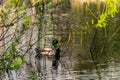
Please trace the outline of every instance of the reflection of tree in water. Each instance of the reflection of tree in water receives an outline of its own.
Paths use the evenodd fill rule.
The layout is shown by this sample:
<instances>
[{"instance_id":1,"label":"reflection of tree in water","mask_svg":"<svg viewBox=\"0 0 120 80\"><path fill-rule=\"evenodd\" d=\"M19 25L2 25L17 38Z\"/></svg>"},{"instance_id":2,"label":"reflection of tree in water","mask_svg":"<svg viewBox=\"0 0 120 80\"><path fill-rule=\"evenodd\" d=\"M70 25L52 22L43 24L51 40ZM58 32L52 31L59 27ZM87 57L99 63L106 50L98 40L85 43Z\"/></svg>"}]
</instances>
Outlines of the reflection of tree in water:
<instances>
[{"instance_id":1,"label":"reflection of tree in water","mask_svg":"<svg viewBox=\"0 0 120 80\"><path fill-rule=\"evenodd\" d=\"M117 26L119 25L118 21L115 21L119 15L114 18L110 18L107 20L107 24L106 28L101 28L103 29L98 28L97 30L97 34L95 33L94 24L96 24L97 20L95 17L95 16L97 17L99 16L98 13L101 14L103 12L105 5L103 4L101 4L99 11L98 8L96 4L92 3L88 5L84 5L81 10L79 8L78 11L80 13L74 13L71 15L75 17L70 19L73 21L76 21L72 23L77 26L75 26L74 25L75 39L74 44L74 48L72 48L73 54L75 58L76 60L77 58L76 66L75 64L75 69L79 70L83 70L84 69L90 71L88 70L92 70L96 68L98 70L102 69L107 68L109 64L108 61L112 60L110 59L118 60L120 55L118 54L119 52L119 41L118 43L119 37L118 38L119 32L120 29ZM76 27L78 26L82 26L80 27ZM110 37L113 36L115 37ZM75 20L72 20L73 19ZM115 25L112 25L113 24ZM81 45L78 45L79 44Z\"/></svg>"},{"instance_id":2,"label":"reflection of tree in water","mask_svg":"<svg viewBox=\"0 0 120 80\"><path fill-rule=\"evenodd\" d=\"M115 59L119 60L120 55L118 53L120 52L119 49L120 48L119 43L120 28L119 20L117 17L119 17L119 14L114 17L110 18L108 16L105 22L103 22L103 25L108 25L104 28L97 28L97 35L95 32L95 27L98 21L98 19L101 13L104 13L105 10L108 9L106 5L107 4L99 3L100 0L97 2L100 4L92 3L94 2L87 4L89 3L81 3L84 5L78 4L81 6L76 5L78 0L75 0L76 4L68 2L70 1L68 0L64 0L67 2L61 2L57 4L55 4L55 8L52 13L56 15L54 16L53 14L53 22L52 22L55 27L54 32L56 33L53 35L60 37L61 37L60 45L62 50L62 57L66 57L67 55L67 61L65 61L66 59L61 60L61 65L65 68L70 68L74 66L76 70L87 70L89 71L94 69L98 70L102 68L100 67L108 67L105 65L101 65L108 62L106 61L108 60ZM41 32L43 25L47 25L41 22L47 21L42 19L44 14L44 10L46 6L45 7L44 1L42 1L35 5L37 18L39 24L35 23L38 27L38 39L37 41L32 43L32 35L33 27L32 30L30 28L30 35L27 47L28 50L27 50L24 55L27 59L28 57L28 61L26 61L27 69L32 69L34 62L32 62L32 58L33 52L29 50L31 50L34 44L38 43L37 46L38 48L40 44L40 36L44 36L39 32ZM15 30L18 31L14 33L16 33L13 42L17 41L19 45L20 44L19 41L22 36L26 30L29 30L25 27L29 24L29 20L24 20L28 22L27 24L23 23L22 28L24 29L20 30ZM41 70L41 63L39 59L36 60L37 67L33 67L36 68L38 68L34 71L37 73L40 73L40 76L44 76ZM43 70L45 70L47 62L46 63L47 57L42 57L44 58L43 61L44 65ZM18 17L22 17L17 15L16 14L17 17L15 20L15 22L19 20ZM1 27L5 25L4 24L6 25L6 23L3 23ZM33 70L32 73L33 74L36 76L36 75ZM6 27L13 25L13 23L10 25ZM20 34L18 33L22 32L22 34ZM28 36L24 38L27 38L28 40ZM15 15L16 13L15 11L15 13L13 12ZM18 37L16 36L21 35ZM49 15L49 10L48 13ZM72 1L74 0L70 0ZM82 1L84 0L80 0ZM70 65L71 63L71 67Z\"/></svg>"}]
</instances>

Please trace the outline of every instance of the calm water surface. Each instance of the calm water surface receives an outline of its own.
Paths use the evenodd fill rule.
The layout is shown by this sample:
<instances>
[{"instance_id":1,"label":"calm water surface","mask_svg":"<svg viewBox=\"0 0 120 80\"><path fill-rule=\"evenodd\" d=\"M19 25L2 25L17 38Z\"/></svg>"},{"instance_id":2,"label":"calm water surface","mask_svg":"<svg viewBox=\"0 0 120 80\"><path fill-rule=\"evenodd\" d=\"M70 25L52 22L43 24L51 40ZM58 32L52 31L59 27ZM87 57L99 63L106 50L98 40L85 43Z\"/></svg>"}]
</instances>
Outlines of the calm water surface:
<instances>
[{"instance_id":1,"label":"calm water surface","mask_svg":"<svg viewBox=\"0 0 120 80\"><path fill-rule=\"evenodd\" d=\"M52 68L52 58L42 58L41 60L42 72L44 75L45 80L120 80L120 64L118 63L113 62L115 61L108 63L111 64L107 66L107 68L100 69L99 72L100 70L100 74L98 77L97 71L94 69L90 71L86 70L80 70L82 71L74 70L74 66L75 62L73 59L72 61L67 57L62 57L60 61L59 66L57 70L57 71L53 69ZM102 64L100 65L104 65L106 64Z\"/></svg>"}]
</instances>

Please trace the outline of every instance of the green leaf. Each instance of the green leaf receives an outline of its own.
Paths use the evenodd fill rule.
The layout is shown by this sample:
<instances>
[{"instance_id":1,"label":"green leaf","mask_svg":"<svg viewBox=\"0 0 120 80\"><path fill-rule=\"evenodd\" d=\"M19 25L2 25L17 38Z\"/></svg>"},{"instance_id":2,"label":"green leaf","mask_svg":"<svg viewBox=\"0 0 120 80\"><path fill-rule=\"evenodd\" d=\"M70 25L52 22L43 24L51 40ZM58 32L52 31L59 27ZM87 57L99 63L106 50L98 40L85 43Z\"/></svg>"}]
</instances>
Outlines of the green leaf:
<instances>
[{"instance_id":1,"label":"green leaf","mask_svg":"<svg viewBox=\"0 0 120 80\"><path fill-rule=\"evenodd\" d=\"M19 69L23 63L23 59L22 61L21 57L16 57L14 61L10 64L10 69L15 70L15 69Z\"/></svg>"}]
</instances>

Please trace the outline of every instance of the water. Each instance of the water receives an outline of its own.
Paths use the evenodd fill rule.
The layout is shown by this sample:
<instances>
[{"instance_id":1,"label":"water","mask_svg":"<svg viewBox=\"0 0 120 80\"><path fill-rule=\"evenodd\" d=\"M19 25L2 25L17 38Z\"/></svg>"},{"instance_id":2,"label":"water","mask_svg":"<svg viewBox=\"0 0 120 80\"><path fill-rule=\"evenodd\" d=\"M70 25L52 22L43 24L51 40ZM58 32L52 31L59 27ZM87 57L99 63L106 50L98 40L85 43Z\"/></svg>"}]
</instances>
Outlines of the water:
<instances>
[{"instance_id":1,"label":"water","mask_svg":"<svg viewBox=\"0 0 120 80\"><path fill-rule=\"evenodd\" d=\"M58 68L59 69L55 70L52 67L52 65L53 57L43 56L42 57L39 61L41 66L42 67L40 67L42 75L39 77L38 75L36 79L32 79L28 77L33 76L33 73L31 76L31 70L30 66L27 66L26 69L24 68L17 71L18 72L14 71L12 72L11 76L13 76L14 80L120 80L120 63L113 60L108 62L109 63L103 64L99 64L98 66L99 69L98 70L100 74L101 75L98 75L97 70L94 68L91 69L91 65L88 66L90 67L88 67L84 65L83 64L83 63L85 64L92 63L94 65L92 61L84 61L82 62L78 61L77 62L75 58L70 58L67 56L65 56L61 57ZM78 67L75 65L79 63L82 64L85 67L80 68L79 70L77 69L76 71L75 67ZM102 68L100 67L99 66L103 66ZM7 79L2 79L5 80L9 80ZM34 72L37 73L37 71Z\"/></svg>"},{"instance_id":2,"label":"water","mask_svg":"<svg viewBox=\"0 0 120 80\"><path fill-rule=\"evenodd\" d=\"M62 8L58 9L61 13L57 14L57 11L56 13L55 20L57 24L54 28L55 29L54 32L56 36L61 38L60 45L60 47L62 50L61 54L65 54L66 55L62 56L60 61L59 66L57 71L52 69L52 58L48 58L44 56L40 61L41 67L42 78L46 80L120 80L120 75L119 54L119 48L120 50L119 41L120 41L119 37L119 33L115 35L110 42L105 42L108 41L114 33L117 29L117 26L120 26L118 16L119 18L119 14L113 19L108 19L108 26L104 29L98 29L96 36L92 44L92 41L95 34L94 26L98 20L94 19L95 16L98 17L98 14L102 13L102 10L104 10L104 4L99 4L91 3L88 5L85 3L83 3L82 7L77 8L79 7L76 5L72 6L72 7L71 11L67 10L65 10L69 12L64 12L62 13ZM90 51L91 45L93 50L93 51L91 56ZM95 20L93 21L95 24L91 24L92 20ZM99 7L99 8L97 7L98 5ZM94 13L94 17L93 15ZM67 45L67 49L66 47Z\"/></svg>"},{"instance_id":3,"label":"water","mask_svg":"<svg viewBox=\"0 0 120 80\"><path fill-rule=\"evenodd\" d=\"M92 63L94 66L93 61L76 61L76 59L74 58L70 58L67 56L65 56L61 57L58 68L59 69L55 70L52 67L52 65L53 57L43 56L42 57L40 60L38 60L40 63L41 67L40 67L42 75L39 77L38 75L37 78L35 80L120 80L120 63L113 60L108 62L109 63L103 64L99 64L98 66L99 70L100 75L98 75L97 70L94 68L91 69L91 65L88 66L90 67L88 67L82 64L85 64ZM18 72L14 71L12 72L11 76L13 76L14 80L34 80L34 79L29 78L31 75L31 71L30 66L27 66L26 69L24 68L17 71ZM79 70L77 69L76 71L75 67L78 67L75 65L79 63L81 64L85 67L80 68ZM1 79L4 80L9 80L7 79ZM103 66L102 68L100 67L99 66ZM36 73L38 72L36 71L35 71Z\"/></svg>"},{"instance_id":4,"label":"water","mask_svg":"<svg viewBox=\"0 0 120 80\"><path fill-rule=\"evenodd\" d=\"M80 71L74 70L74 63L69 61L69 58L67 57L62 57L60 61L59 66L57 70L57 71L53 69L52 68L52 59L50 59L46 58L46 61L44 57L42 60L41 58L42 71L44 75L45 80L100 80L99 77L101 77L101 80L119 80L120 78L120 70L119 66L120 66L119 64L114 62L114 61L109 63L111 63L111 65L110 65L106 68L100 70L100 75L102 76L98 76L95 69L91 70L92 71L82 70ZM71 65L72 63L72 67Z\"/></svg>"},{"instance_id":5,"label":"water","mask_svg":"<svg viewBox=\"0 0 120 80\"><path fill-rule=\"evenodd\" d=\"M120 80L120 67L119 60L120 54L119 56L120 50L120 41L119 34L120 36L120 31L117 26L120 26L120 18L119 20L120 15L118 13L115 18L111 18L107 19L108 25L107 23L107 27L102 29L98 29L97 33L97 37L93 38L95 34L95 32L94 28L97 22L97 18L101 15L98 15L105 11L105 6L106 4L97 3L88 1L90 2L88 4L82 0L70 0L75 2L61 4L57 4L57 6L54 12L53 19L54 17L53 24L54 28L52 30L52 27L48 26L43 31L47 34L47 29L50 28L54 34L46 35L45 37L48 36L49 38L42 42L43 46L45 42L49 42L45 44L51 43L51 37L56 36L61 38L60 45L60 47L62 50L61 54L63 54L60 60L59 65L57 70L52 69L52 64L53 58L51 57L44 56L39 60L36 61L40 64L40 68L39 66L40 74L38 74L39 72L36 68L35 59L34 54L27 54L26 57L26 63L22 66L24 67L17 71L12 71L11 75L14 77L14 80ZM90 49L92 46L92 52L93 54L91 55ZM31 76L37 79L27 78ZM33 70L33 74L31 75L31 70ZM8 78L4 79L2 80L8 80ZM49 19L45 21L48 21L50 24ZM40 41L45 40L43 39Z\"/></svg>"}]
</instances>

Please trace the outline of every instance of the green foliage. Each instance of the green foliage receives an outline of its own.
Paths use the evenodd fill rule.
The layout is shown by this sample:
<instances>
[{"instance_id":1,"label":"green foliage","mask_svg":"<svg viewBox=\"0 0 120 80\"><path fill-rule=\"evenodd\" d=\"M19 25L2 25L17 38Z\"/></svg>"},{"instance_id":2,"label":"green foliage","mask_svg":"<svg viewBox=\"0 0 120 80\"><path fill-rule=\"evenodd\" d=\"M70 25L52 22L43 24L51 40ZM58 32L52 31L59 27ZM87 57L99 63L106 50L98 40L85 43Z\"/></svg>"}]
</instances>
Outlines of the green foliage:
<instances>
[{"instance_id":1,"label":"green foliage","mask_svg":"<svg viewBox=\"0 0 120 80\"><path fill-rule=\"evenodd\" d=\"M28 16L24 19L24 23L26 24L26 28L28 26L30 26L31 20L31 16Z\"/></svg>"},{"instance_id":2,"label":"green foliage","mask_svg":"<svg viewBox=\"0 0 120 80\"><path fill-rule=\"evenodd\" d=\"M20 68L24 62L24 59L17 50L16 47L16 45L12 43L10 47L10 49L11 50L7 51L4 52L2 57L0 61L1 61L0 66L1 73L2 72L9 70L15 70Z\"/></svg>"},{"instance_id":3,"label":"green foliage","mask_svg":"<svg viewBox=\"0 0 120 80\"><path fill-rule=\"evenodd\" d=\"M100 14L100 20L99 18L97 25L96 23L96 27L102 27L100 28L105 27L106 27L107 23L106 16L107 18L106 14L102 14L101 16Z\"/></svg>"},{"instance_id":4,"label":"green foliage","mask_svg":"<svg viewBox=\"0 0 120 80\"><path fill-rule=\"evenodd\" d=\"M117 0L107 0L106 2L108 5L107 13L109 17L109 15L112 17L114 17L115 13L119 12L118 11L117 5L116 4Z\"/></svg>"},{"instance_id":5,"label":"green foliage","mask_svg":"<svg viewBox=\"0 0 120 80\"><path fill-rule=\"evenodd\" d=\"M18 58L17 56L14 60L9 66L10 69L13 70L21 68L21 66L23 63L23 62L22 58L18 56Z\"/></svg>"},{"instance_id":6,"label":"green foliage","mask_svg":"<svg viewBox=\"0 0 120 80\"><path fill-rule=\"evenodd\" d=\"M21 19L23 20L21 24L22 24L22 27L18 28L16 28L15 33L13 36L12 41L11 39L11 44L7 46L8 48L7 50L2 53L3 54L1 58L0 59L0 73L5 73L5 71L10 70L16 70L20 68L22 67L20 66L22 66L24 62L24 58L20 52L19 52L17 47L20 43L20 40L25 31L30 27L27 26L30 26L31 21L29 16L26 16L27 7L23 6L23 0L8 0L8 2L4 2L4 6L1 13L0 14L0 18L1 16L2 23L0 23L0 27L9 27L13 26L13 24L17 23L15 22ZM12 13L12 17L11 15ZM25 19L24 17L25 15Z\"/></svg>"},{"instance_id":7,"label":"green foliage","mask_svg":"<svg viewBox=\"0 0 120 80\"><path fill-rule=\"evenodd\" d=\"M119 4L120 2L120 0L116 0L118 1Z\"/></svg>"},{"instance_id":8,"label":"green foliage","mask_svg":"<svg viewBox=\"0 0 120 80\"><path fill-rule=\"evenodd\" d=\"M8 0L8 5L6 6L9 6L11 8L18 6L20 6L18 7L22 6L23 0Z\"/></svg>"},{"instance_id":9,"label":"green foliage","mask_svg":"<svg viewBox=\"0 0 120 80\"><path fill-rule=\"evenodd\" d=\"M97 24L96 23L96 27L106 27L107 23L106 25L107 19L107 18L112 17L114 17L117 12L118 14L118 7L116 3L119 1L117 0L106 0L106 8L105 12L104 12L101 14Z\"/></svg>"},{"instance_id":10,"label":"green foliage","mask_svg":"<svg viewBox=\"0 0 120 80\"><path fill-rule=\"evenodd\" d=\"M13 35L9 37L11 38L10 43L10 45L8 41L7 50L3 52L2 58L0 58L0 72L3 72L9 69L10 70L15 70L20 68L24 62L24 55L23 57L19 50L18 45L20 45L22 41L23 40L21 40L26 31L32 26L33 28L33 25L37 25L42 24L42 20L44 13L45 9L45 5L48 4L49 4L50 0L37 0L34 2L31 1L33 0L7 0L9 1L4 1L4 5L0 13L0 16L2 23L0 21L0 27L4 27L8 28L13 26L15 23L16 29L15 27L15 32L13 29ZM36 19L36 21L34 21L34 22L38 24L34 24L32 19L32 18L36 16L34 12L32 13L26 13L31 10L32 12L32 7L37 8L35 12L36 12L38 19L38 23ZM38 26L39 27L42 25ZM39 32L40 34L40 31Z\"/></svg>"}]
</instances>

